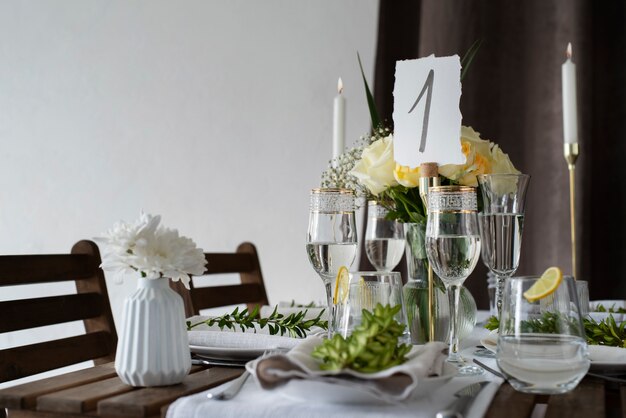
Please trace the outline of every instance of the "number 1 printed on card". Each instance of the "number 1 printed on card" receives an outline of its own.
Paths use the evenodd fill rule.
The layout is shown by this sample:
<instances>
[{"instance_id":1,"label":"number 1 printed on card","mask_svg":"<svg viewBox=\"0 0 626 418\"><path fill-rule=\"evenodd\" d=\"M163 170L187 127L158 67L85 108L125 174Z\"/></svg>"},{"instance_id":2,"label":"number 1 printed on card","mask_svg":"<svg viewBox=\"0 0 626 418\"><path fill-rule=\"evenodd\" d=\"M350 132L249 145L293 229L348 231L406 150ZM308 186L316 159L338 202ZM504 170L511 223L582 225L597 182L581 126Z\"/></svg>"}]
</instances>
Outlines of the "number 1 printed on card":
<instances>
[{"instance_id":1,"label":"number 1 printed on card","mask_svg":"<svg viewBox=\"0 0 626 418\"><path fill-rule=\"evenodd\" d=\"M430 69L426 80L422 89L417 98L415 102L411 108L408 113L412 112L420 101L426 91L427 94L424 112L422 128L421 137L419 148L419 152L423 153L425 149L427 136L428 132L428 125L429 121L432 98L432 93L434 81L434 70Z\"/></svg>"}]
</instances>

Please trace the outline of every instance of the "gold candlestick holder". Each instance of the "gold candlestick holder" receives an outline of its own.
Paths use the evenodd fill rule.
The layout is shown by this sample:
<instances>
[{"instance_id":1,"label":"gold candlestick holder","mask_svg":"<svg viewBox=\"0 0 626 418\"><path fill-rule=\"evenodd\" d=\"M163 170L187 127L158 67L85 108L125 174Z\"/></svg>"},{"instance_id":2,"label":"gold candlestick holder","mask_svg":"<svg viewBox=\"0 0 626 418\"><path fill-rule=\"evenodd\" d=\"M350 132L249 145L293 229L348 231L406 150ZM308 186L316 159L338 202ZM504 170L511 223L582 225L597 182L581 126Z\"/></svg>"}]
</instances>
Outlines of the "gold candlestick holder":
<instances>
[{"instance_id":1,"label":"gold candlestick holder","mask_svg":"<svg viewBox=\"0 0 626 418\"><path fill-rule=\"evenodd\" d=\"M425 209L425 213L428 214L428 194L430 187L440 186L440 179L438 175L438 164L434 163L424 163L420 165L420 173L419 192ZM434 296L434 280L432 267L431 267L429 262L428 267L428 317L429 329L428 331L429 341L435 341Z\"/></svg>"},{"instance_id":2,"label":"gold candlestick holder","mask_svg":"<svg viewBox=\"0 0 626 418\"><path fill-rule=\"evenodd\" d=\"M577 159L579 155L579 148L578 143L564 143L564 156L568 165L570 189L570 218L571 230L572 274L575 279L577 279L576 264L576 251L575 212L575 167Z\"/></svg>"}]
</instances>

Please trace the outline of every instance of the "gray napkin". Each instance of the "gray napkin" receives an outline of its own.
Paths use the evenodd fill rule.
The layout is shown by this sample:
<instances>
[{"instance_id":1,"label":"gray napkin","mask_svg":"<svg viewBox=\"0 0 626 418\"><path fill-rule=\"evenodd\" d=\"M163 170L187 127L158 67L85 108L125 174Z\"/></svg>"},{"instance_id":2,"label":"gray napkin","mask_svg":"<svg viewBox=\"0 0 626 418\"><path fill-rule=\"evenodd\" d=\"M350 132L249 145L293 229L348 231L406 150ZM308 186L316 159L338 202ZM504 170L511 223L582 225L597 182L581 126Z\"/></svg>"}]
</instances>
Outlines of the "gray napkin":
<instances>
[{"instance_id":1,"label":"gray napkin","mask_svg":"<svg viewBox=\"0 0 626 418\"><path fill-rule=\"evenodd\" d=\"M445 344L438 342L429 343L423 346L415 346L409 355L409 359L406 363L376 373L366 374L350 370L337 372L320 370L318 360L311 357L311 353L316 346L322 343L323 339L318 336L310 336L286 354L278 354L260 359L250 365L256 376L258 383L265 389L272 389L288 383L292 379L307 379L323 381L324 383L357 386L376 395L380 398L391 402L406 399L418 385L419 380L429 377L442 375L444 362L446 357L442 351L446 348Z\"/></svg>"}]
</instances>

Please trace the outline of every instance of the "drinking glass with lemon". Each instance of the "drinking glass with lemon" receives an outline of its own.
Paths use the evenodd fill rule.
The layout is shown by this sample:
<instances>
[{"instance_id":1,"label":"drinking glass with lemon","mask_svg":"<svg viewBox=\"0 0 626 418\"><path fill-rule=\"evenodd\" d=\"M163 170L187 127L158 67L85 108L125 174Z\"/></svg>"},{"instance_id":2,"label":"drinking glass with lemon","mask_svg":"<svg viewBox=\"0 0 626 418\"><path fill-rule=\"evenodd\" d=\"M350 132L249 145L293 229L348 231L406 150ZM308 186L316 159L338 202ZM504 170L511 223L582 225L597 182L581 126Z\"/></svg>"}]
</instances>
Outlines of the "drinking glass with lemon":
<instances>
[{"instance_id":1,"label":"drinking glass with lemon","mask_svg":"<svg viewBox=\"0 0 626 418\"><path fill-rule=\"evenodd\" d=\"M539 277L516 277L507 279L505 283L496 357L499 368L507 377L511 385L517 390L528 393L551 394L564 393L574 389L586 373L590 364L587 354L587 348L575 281L572 277L564 276L558 267L550 267Z\"/></svg>"}]
</instances>

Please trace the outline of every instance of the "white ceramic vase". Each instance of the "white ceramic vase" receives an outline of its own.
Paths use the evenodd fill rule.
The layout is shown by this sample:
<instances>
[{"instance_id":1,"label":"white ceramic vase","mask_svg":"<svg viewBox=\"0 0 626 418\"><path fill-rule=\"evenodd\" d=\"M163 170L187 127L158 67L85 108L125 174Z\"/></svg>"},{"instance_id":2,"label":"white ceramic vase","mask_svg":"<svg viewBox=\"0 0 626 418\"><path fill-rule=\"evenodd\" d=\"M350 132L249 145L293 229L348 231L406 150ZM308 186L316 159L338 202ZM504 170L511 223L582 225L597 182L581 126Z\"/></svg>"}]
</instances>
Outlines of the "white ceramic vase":
<instances>
[{"instance_id":1,"label":"white ceramic vase","mask_svg":"<svg viewBox=\"0 0 626 418\"><path fill-rule=\"evenodd\" d=\"M138 387L170 385L180 383L190 371L191 361L182 298L169 287L168 278L152 279L139 278L137 290L125 300L122 329L117 348L115 366L116 371L123 382L129 385Z\"/></svg>"}]
</instances>

